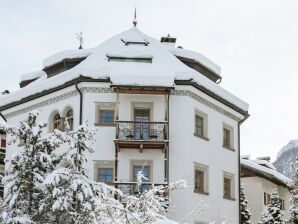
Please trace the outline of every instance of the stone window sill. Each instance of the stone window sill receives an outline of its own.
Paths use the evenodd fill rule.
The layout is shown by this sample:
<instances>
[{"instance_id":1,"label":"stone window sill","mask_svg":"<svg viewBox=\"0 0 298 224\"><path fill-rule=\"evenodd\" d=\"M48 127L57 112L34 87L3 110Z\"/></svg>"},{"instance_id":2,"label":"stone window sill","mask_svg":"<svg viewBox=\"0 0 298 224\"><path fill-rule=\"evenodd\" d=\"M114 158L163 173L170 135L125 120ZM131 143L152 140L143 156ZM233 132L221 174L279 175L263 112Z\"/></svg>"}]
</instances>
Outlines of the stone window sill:
<instances>
[{"instance_id":1,"label":"stone window sill","mask_svg":"<svg viewBox=\"0 0 298 224\"><path fill-rule=\"evenodd\" d=\"M236 199L234 198L228 197L224 197L222 198L228 200L232 201L236 201Z\"/></svg>"},{"instance_id":2,"label":"stone window sill","mask_svg":"<svg viewBox=\"0 0 298 224\"><path fill-rule=\"evenodd\" d=\"M209 140L207 137L201 136L195 133L194 132L194 136L204 140L206 141L210 141Z\"/></svg>"},{"instance_id":3,"label":"stone window sill","mask_svg":"<svg viewBox=\"0 0 298 224\"><path fill-rule=\"evenodd\" d=\"M207 192L203 192L195 189L194 192L194 193L206 195L208 196L210 194Z\"/></svg>"},{"instance_id":4,"label":"stone window sill","mask_svg":"<svg viewBox=\"0 0 298 224\"><path fill-rule=\"evenodd\" d=\"M231 147L223 145L222 147L228 150L235 152L235 149Z\"/></svg>"},{"instance_id":5,"label":"stone window sill","mask_svg":"<svg viewBox=\"0 0 298 224\"><path fill-rule=\"evenodd\" d=\"M108 127L113 127L117 126L114 124L101 124L98 123L94 124L95 126Z\"/></svg>"}]
</instances>

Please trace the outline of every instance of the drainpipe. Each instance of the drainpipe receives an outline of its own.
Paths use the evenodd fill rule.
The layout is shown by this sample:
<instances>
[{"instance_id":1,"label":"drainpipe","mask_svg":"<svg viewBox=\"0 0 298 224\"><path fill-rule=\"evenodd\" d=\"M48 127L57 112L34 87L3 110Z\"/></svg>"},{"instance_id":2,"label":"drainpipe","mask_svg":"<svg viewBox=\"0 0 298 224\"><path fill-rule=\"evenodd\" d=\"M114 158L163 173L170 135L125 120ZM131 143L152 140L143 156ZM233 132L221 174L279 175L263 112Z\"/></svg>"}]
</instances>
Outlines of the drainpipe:
<instances>
[{"instance_id":1,"label":"drainpipe","mask_svg":"<svg viewBox=\"0 0 298 224\"><path fill-rule=\"evenodd\" d=\"M82 112L83 106L82 108L83 104L83 95L81 91L78 87L78 81L76 81L75 84L76 89L79 93L80 97L80 109L79 120L79 124L82 125Z\"/></svg>"},{"instance_id":2,"label":"drainpipe","mask_svg":"<svg viewBox=\"0 0 298 224\"><path fill-rule=\"evenodd\" d=\"M246 113L244 118L238 122L238 195L239 211L239 223L243 223L241 221L241 210L240 193L241 177L240 178L241 173L241 169L240 154L240 127L243 122L247 119L248 119L250 115L247 113Z\"/></svg>"}]
</instances>

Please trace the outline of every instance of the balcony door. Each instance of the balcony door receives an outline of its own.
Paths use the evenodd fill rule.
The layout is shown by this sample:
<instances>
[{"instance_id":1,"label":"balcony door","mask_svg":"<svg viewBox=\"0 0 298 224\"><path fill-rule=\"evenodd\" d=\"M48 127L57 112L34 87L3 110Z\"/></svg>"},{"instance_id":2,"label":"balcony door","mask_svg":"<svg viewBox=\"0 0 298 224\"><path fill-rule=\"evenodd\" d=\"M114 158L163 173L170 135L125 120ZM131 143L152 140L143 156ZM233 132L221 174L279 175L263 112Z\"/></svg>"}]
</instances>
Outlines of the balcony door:
<instances>
[{"instance_id":1,"label":"balcony door","mask_svg":"<svg viewBox=\"0 0 298 224\"><path fill-rule=\"evenodd\" d=\"M136 123L135 124L135 136L136 140L148 140L149 138L149 125L150 124L146 123L150 121L150 109L134 109L134 119ZM145 123L143 123L142 122L146 122Z\"/></svg>"}]
</instances>

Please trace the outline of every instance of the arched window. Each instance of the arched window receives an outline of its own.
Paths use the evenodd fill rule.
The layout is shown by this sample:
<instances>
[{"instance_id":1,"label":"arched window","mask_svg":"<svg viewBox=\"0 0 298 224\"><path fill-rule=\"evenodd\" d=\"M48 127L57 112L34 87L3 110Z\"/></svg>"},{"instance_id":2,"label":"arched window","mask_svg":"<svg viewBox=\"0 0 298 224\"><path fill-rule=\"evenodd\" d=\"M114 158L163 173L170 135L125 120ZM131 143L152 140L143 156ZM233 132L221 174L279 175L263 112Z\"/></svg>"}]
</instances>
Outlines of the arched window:
<instances>
[{"instance_id":1,"label":"arched window","mask_svg":"<svg viewBox=\"0 0 298 224\"><path fill-rule=\"evenodd\" d=\"M53 122L53 129L57 129L61 131L62 131L62 127L63 127L62 123L62 119L59 113L57 113L54 115Z\"/></svg>"},{"instance_id":2,"label":"arched window","mask_svg":"<svg viewBox=\"0 0 298 224\"><path fill-rule=\"evenodd\" d=\"M65 120L68 124L70 128L70 130L73 130L73 111L74 110L71 109L67 110L65 118Z\"/></svg>"}]
</instances>

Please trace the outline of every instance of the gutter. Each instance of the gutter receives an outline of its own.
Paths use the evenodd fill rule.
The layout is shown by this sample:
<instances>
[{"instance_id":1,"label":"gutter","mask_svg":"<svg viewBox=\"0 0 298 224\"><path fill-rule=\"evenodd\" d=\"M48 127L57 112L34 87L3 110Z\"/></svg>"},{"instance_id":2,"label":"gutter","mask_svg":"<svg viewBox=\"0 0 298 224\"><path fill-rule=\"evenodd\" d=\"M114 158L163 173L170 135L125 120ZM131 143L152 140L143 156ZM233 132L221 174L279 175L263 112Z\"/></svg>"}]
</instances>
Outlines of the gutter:
<instances>
[{"instance_id":1,"label":"gutter","mask_svg":"<svg viewBox=\"0 0 298 224\"><path fill-rule=\"evenodd\" d=\"M243 122L244 124L244 121L248 119L250 115L249 115L247 111L245 115L245 116L242 120L238 121L238 195L239 211L239 223L243 223L241 221L241 207L240 194L241 178L241 168L240 151L241 147L240 146L240 127Z\"/></svg>"}]
</instances>

